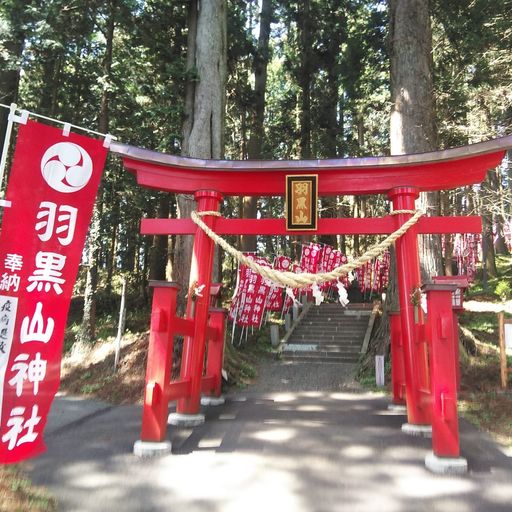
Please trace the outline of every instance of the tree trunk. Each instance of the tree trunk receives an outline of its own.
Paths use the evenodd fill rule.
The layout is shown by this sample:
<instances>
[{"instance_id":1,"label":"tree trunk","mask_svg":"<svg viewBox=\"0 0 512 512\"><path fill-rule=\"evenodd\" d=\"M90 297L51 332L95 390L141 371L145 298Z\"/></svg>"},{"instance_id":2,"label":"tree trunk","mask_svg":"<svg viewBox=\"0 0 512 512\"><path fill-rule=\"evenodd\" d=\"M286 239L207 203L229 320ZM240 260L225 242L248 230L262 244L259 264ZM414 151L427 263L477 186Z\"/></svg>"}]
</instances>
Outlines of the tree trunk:
<instances>
[{"instance_id":1,"label":"tree trunk","mask_svg":"<svg viewBox=\"0 0 512 512\"><path fill-rule=\"evenodd\" d=\"M227 74L226 7L224 0L191 0L189 6L189 26L187 60L187 68L190 74L195 68L197 76L190 76L187 85L183 134L182 155L206 159L218 159L223 157L224 151L225 87ZM177 237L173 270L173 279L182 285L183 292L179 301L180 311L184 310L185 294L188 289L188 283L192 253L192 237ZM179 218L189 218L196 203L191 195L177 195L178 212Z\"/></svg>"},{"instance_id":2,"label":"tree trunk","mask_svg":"<svg viewBox=\"0 0 512 512\"><path fill-rule=\"evenodd\" d=\"M495 254L509 254L504 235L504 224L506 220L503 197L503 189L501 181L501 177L498 169L496 169L488 172L487 179L489 182L489 193L492 197L491 201L495 207L491 207L492 213L493 223L495 227Z\"/></svg>"},{"instance_id":3,"label":"tree trunk","mask_svg":"<svg viewBox=\"0 0 512 512\"><path fill-rule=\"evenodd\" d=\"M93 211L93 216L88 238L89 254L89 259L87 269L82 322L77 337L77 341L84 344L89 344L95 342L96 312L96 294L98 278L98 271L97 262L100 245L100 233L101 201L99 207L95 207Z\"/></svg>"},{"instance_id":4,"label":"tree trunk","mask_svg":"<svg viewBox=\"0 0 512 512\"><path fill-rule=\"evenodd\" d=\"M254 61L254 75L255 79L254 96L254 108L252 114L250 138L248 145L248 159L261 159L263 156L262 152L264 136L265 95L267 80L267 68L269 60L269 46L270 28L272 16L272 0L263 0L260 18L260 28L258 40L258 45ZM257 197L253 196L245 196L243 199L243 218L255 218L257 213ZM243 251L256 251L257 240L256 236L247 236L241 236L241 247Z\"/></svg>"},{"instance_id":5,"label":"tree trunk","mask_svg":"<svg viewBox=\"0 0 512 512\"><path fill-rule=\"evenodd\" d=\"M18 95L19 82L20 78L21 62L25 40L25 28L26 16L24 12L25 4L21 2L17 5L12 6L8 9L4 8L7 11L4 19L2 20L5 25L2 29L6 37L2 42L2 51L0 55L0 102L6 104L16 103ZM0 108L0 141L4 141L9 112L7 109Z\"/></svg>"},{"instance_id":6,"label":"tree trunk","mask_svg":"<svg viewBox=\"0 0 512 512\"><path fill-rule=\"evenodd\" d=\"M493 240L492 215L483 212L482 216L483 224L482 243L483 263L482 261L483 269L483 276L484 290L487 286L487 279L497 277L497 271L495 253Z\"/></svg>"},{"instance_id":7,"label":"tree trunk","mask_svg":"<svg viewBox=\"0 0 512 512\"><path fill-rule=\"evenodd\" d=\"M437 144L434 117L434 104L431 53L432 41L428 0L389 0L390 22L391 93L392 107L390 122L390 148L393 155L424 152L434 150ZM440 243L429 237L420 244L420 256L422 263L422 279L435 268L434 273L439 274L442 268ZM386 328L382 333L372 338L372 347L380 347L382 354L382 340L389 344L389 331L387 311L391 310L391 304L397 303L396 288L389 287L385 302L382 323ZM425 205L435 205L436 197L427 195L421 199ZM367 365L372 360L367 357L365 361ZM434 252L437 244L438 250Z\"/></svg>"},{"instance_id":8,"label":"tree trunk","mask_svg":"<svg viewBox=\"0 0 512 512\"><path fill-rule=\"evenodd\" d=\"M150 251L149 266L149 280L165 280L166 274L166 267L168 255L167 253L168 247L168 237L164 235L155 235L152 244ZM170 201L169 194L163 193L159 196L158 205L157 218L168 218L170 211Z\"/></svg>"},{"instance_id":9,"label":"tree trunk","mask_svg":"<svg viewBox=\"0 0 512 512\"><path fill-rule=\"evenodd\" d=\"M111 229L109 247L107 253L106 270L107 274L106 283L106 293L110 295L112 291L112 280L114 271L116 256L116 252L119 223L119 200L114 179L110 184L109 204L111 213Z\"/></svg>"},{"instance_id":10,"label":"tree trunk","mask_svg":"<svg viewBox=\"0 0 512 512\"><path fill-rule=\"evenodd\" d=\"M444 250L443 257L444 271L445 275L449 276L453 275L452 265L453 261L453 252L454 248L453 243L453 235L451 234L444 235ZM454 214L454 210L451 206L451 191L441 191L441 214L444 216L448 216Z\"/></svg>"},{"instance_id":11,"label":"tree trunk","mask_svg":"<svg viewBox=\"0 0 512 512\"><path fill-rule=\"evenodd\" d=\"M330 35L325 58L325 67L327 74L327 93L325 98L323 98L326 131L325 142L325 152L324 157L333 158L338 156L338 138L340 130L338 119L339 89L340 74L338 64L337 66L342 40L342 34L341 29L335 31ZM337 196L328 196L321 199L323 218L338 218ZM336 235L323 235L318 238L320 242L336 247L337 243Z\"/></svg>"},{"instance_id":12,"label":"tree trunk","mask_svg":"<svg viewBox=\"0 0 512 512\"><path fill-rule=\"evenodd\" d=\"M103 208L102 193L103 195L103 185L102 183L94 209L89 238L89 245L90 257L87 269L86 285L84 297L84 307L81 327L80 329L79 338L82 343L91 343L95 340L96 306L96 296L98 280L98 261L101 248L100 232L101 212ZM106 78L111 76L116 6L117 0L111 0L109 7L109 17L107 21L107 35L106 46L103 64L103 71ZM98 128L101 133L107 133L109 122L109 90L105 85L102 93L100 113L98 124Z\"/></svg>"},{"instance_id":13,"label":"tree trunk","mask_svg":"<svg viewBox=\"0 0 512 512\"><path fill-rule=\"evenodd\" d=\"M435 110L433 90L432 63L432 38L429 11L429 2L425 0L390 0L391 81L392 108L390 124L391 151L393 155L434 151L437 146L437 136L435 126ZM432 275L442 274L441 247L439 236L420 237L420 255L422 279L427 282ZM430 214L438 215L439 205L439 193L434 193L421 194L420 205Z\"/></svg>"},{"instance_id":14,"label":"tree trunk","mask_svg":"<svg viewBox=\"0 0 512 512\"><path fill-rule=\"evenodd\" d=\"M301 91L300 130L300 155L302 159L307 159L311 158L311 81L312 51L310 38L311 36L310 0L305 0L298 5L302 7L298 13L299 41L300 55L299 84Z\"/></svg>"}]
</instances>

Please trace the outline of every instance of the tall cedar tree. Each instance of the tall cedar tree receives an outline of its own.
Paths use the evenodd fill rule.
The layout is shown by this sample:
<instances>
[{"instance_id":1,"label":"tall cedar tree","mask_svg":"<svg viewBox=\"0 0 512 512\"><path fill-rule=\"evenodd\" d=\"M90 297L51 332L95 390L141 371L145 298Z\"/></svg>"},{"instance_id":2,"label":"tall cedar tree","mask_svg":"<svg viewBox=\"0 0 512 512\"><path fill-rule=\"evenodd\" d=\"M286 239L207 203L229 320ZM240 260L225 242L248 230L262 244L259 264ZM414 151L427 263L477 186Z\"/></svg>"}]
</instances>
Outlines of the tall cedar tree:
<instances>
[{"instance_id":1,"label":"tall cedar tree","mask_svg":"<svg viewBox=\"0 0 512 512\"><path fill-rule=\"evenodd\" d=\"M391 83L392 109L390 124L391 155L427 152L435 150L437 145L432 67L432 38L428 0L390 0ZM440 242L438 237L429 236L421 238L420 255L423 281L428 281L431 277L442 273ZM439 193L434 193L423 194L420 202L429 214L437 214L439 207Z\"/></svg>"},{"instance_id":2,"label":"tall cedar tree","mask_svg":"<svg viewBox=\"0 0 512 512\"><path fill-rule=\"evenodd\" d=\"M225 97L227 70L227 50L226 31L227 17L225 0L190 0L187 68L190 74L187 85L182 152L183 156L207 159L219 159L224 156ZM177 238L173 271L173 278L187 291L192 255L192 237L184 237ZM195 207L195 202L192 196L182 194L177 197L180 218L188 218ZM180 296L180 309L184 308L184 296Z\"/></svg>"}]
</instances>

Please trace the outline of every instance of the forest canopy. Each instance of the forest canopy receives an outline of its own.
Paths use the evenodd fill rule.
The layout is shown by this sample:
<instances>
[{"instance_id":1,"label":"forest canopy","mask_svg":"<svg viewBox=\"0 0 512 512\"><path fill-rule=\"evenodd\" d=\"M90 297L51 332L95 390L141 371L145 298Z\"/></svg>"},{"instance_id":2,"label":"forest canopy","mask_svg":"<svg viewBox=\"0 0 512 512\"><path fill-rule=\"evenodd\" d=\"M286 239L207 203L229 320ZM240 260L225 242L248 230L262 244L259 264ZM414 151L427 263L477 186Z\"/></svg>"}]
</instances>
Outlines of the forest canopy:
<instances>
[{"instance_id":1,"label":"forest canopy","mask_svg":"<svg viewBox=\"0 0 512 512\"><path fill-rule=\"evenodd\" d=\"M392 106L390 63L392 2L363 0L226 0L225 6L225 115L219 133L223 157L230 159L280 159L372 156L390 154L389 122ZM201 81L200 70L190 59L192 16L198 0L106 0L71 0L31 1L7 0L0 3L0 103L15 102L24 109L116 136L120 142L173 154L191 153L184 146L188 87ZM448 2L431 0L429 10L432 40L431 58L436 149L458 146L512 133L512 28L509 17L512 0L456 0ZM111 156L105 169L83 268L96 271L89 284L110 294L118 276L129 275L132 292L145 296L148 278L167 278L172 274L177 241L139 235L140 218L178 216L179 198L138 187L117 158ZM510 163L508 159L499 169L492 170L482 186L442 193L438 205L442 214L482 214L487 242L486 267L489 273L495 272L494 251L507 251L503 239L511 224ZM368 198L361 196L322 201L321 216L378 216L386 212L387 202L383 197ZM226 199L222 213L235 217L247 215L274 217L282 215L283 205L279 198L263 197L251 202L244 198ZM279 253L293 255L297 245L289 238L276 236L250 241L230 240L234 245L251 246L268 255ZM328 240L348 254L360 254L373 240L355 236ZM233 279L235 264L225 257L221 270L227 283ZM1 109L1 129L5 131L7 109ZM445 246L445 261L451 261L449 239Z\"/></svg>"}]
</instances>

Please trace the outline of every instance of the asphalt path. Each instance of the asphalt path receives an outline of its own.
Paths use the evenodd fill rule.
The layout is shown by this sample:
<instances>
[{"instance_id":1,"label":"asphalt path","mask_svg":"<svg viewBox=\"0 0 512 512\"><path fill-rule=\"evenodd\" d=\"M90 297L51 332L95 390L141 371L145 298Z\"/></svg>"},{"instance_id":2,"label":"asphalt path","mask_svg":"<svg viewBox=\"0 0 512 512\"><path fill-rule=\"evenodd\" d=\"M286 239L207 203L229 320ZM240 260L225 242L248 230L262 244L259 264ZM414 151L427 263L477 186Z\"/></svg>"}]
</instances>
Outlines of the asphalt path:
<instances>
[{"instance_id":1,"label":"asphalt path","mask_svg":"<svg viewBox=\"0 0 512 512\"><path fill-rule=\"evenodd\" d=\"M247 512L251 511L310 512L344 511L391 512L471 512L512 511L512 456L465 421L461 421L461 449L470 470L465 476L441 476L430 473L424 466L424 458L431 448L430 440L406 435L399 430L406 416L387 410L389 400L386 396L359 391L352 379L352 365L266 362L262 367L259 382L248 389L229 393L225 405L205 407L206 423L192 429L169 427L168 438L172 443L172 454L142 460L132 454L134 442L140 437L141 406L118 406L70 397L58 397L54 404L46 432L47 453L31 462L31 475L35 483L47 486L54 495L62 511L98 511Z\"/></svg>"}]
</instances>

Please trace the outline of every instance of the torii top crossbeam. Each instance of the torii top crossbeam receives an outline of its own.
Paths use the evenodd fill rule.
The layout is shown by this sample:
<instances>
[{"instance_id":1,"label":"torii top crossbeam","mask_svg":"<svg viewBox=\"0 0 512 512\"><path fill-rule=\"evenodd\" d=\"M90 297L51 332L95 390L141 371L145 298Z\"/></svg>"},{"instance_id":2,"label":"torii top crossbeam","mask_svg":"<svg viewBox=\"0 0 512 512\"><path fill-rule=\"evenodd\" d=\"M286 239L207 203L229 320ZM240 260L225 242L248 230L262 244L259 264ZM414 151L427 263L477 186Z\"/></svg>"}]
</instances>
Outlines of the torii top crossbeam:
<instances>
[{"instance_id":1,"label":"torii top crossbeam","mask_svg":"<svg viewBox=\"0 0 512 512\"><path fill-rule=\"evenodd\" d=\"M429 153L393 156L337 159L264 161L208 160L181 157L157 152L117 143L112 143L111 150L122 157L125 167L135 173L139 184L146 187L180 193L193 193L199 190L214 190L224 195L284 195L284 183L286 174L318 173L318 196L372 194L385 193L396 187L413 187L420 191L445 190L481 182L488 170L499 165L507 149L512 149L512 136L499 138L466 146Z\"/></svg>"}]
</instances>

